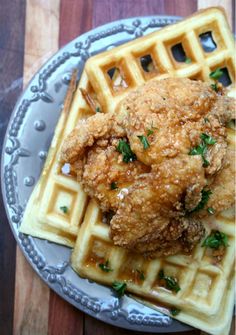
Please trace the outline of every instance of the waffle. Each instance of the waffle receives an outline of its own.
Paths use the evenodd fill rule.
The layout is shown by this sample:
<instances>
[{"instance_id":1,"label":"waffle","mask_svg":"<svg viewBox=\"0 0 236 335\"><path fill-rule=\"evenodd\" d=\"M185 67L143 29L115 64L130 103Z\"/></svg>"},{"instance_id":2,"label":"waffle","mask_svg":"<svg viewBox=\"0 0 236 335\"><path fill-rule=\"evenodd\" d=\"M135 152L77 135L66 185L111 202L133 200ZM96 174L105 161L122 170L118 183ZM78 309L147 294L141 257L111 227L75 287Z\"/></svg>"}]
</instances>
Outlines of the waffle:
<instances>
[{"instance_id":1,"label":"waffle","mask_svg":"<svg viewBox=\"0 0 236 335\"><path fill-rule=\"evenodd\" d=\"M64 166L62 170L58 170L57 156L64 138L75 126L79 119L87 118L93 114L86 104L79 89L75 93L77 72L74 71L66 97L61 115L55 130L55 132L45 164L40 178L29 199L20 228L20 232L41 238L49 240L56 243L65 245L69 247L73 247L78 233L79 226L83 218L87 202L87 196L80 185L73 176L68 173L68 166ZM87 76L82 74L80 87L87 87Z\"/></svg>"},{"instance_id":2,"label":"waffle","mask_svg":"<svg viewBox=\"0 0 236 335\"><path fill-rule=\"evenodd\" d=\"M177 255L161 259L148 260L137 254L132 253L122 248L115 246L109 237L109 226L102 222L102 217L98 207L92 199L88 206L83 224L82 224L72 256L72 266L80 276L91 279L97 282L111 286L114 281L126 282L128 291L143 298L144 302L165 313L170 314L170 308L177 308L182 311L175 318L192 326L203 330L211 334L228 335L234 302L233 283L234 245L235 241L234 232L234 214L232 209L220 214L214 221L220 231L225 233L228 237L230 244L220 264L214 265L212 258L208 253L208 249L203 248L199 245L191 256ZM161 269L167 274L177 278L181 290L176 294L159 285L158 274ZM100 269L99 264L103 264L108 260L112 271L107 273ZM210 232L207 224L205 229ZM140 276L141 272L144 277Z\"/></svg>"},{"instance_id":3,"label":"waffle","mask_svg":"<svg viewBox=\"0 0 236 335\"><path fill-rule=\"evenodd\" d=\"M173 317L171 309L180 309L180 313L175 318L180 321L215 335L227 335L229 332L234 304L234 282L235 240L235 225L234 208L229 209L203 222L208 236L212 231L209 227L219 230L227 235L229 244L222 259L218 263L214 258L208 248L204 248L199 244L190 256L180 254L163 258L149 259L114 245L109 236L109 226L105 221L97 204L94 200L90 200L83 223L80 229L71 259L72 268L82 277L88 278L100 283L111 286L115 281L127 283L127 292L135 295L136 299L149 306ZM162 286L158 278L161 269L169 276L177 278L181 290L176 294ZM235 137L234 130L228 129L228 138L229 146L235 148ZM107 272L102 271L99 264L104 264L109 261L109 268L113 271Z\"/></svg>"},{"instance_id":4,"label":"waffle","mask_svg":"<svg viewBox=\"0 0 236 335\"><path fill-rule=\"evenodd\" d=\"M177 24L163 29L91 58L87 61L78 86L75 92L75 74L73 77L42 174L29 200L20 229L21 232L71 247L76 246L72 255L72 267L82 276L110 286L114 280L127 281L128 291L137 295L147 303L151 303L154 308L160 309L160 305L179 308L182 312L175 318L213 334L227 335L233 307L233 288L234 228L232 211L225 212L214 220L218 228L228 236L230 245L219 266L214 265L205 248L197 247L192 256L179 255L161 259L148 260L113 245L108 234L109 228L102 220L102 215L97 204L88 198L67 165L60 169L57 161L62 143L65 138L76 125L79 120L93 115L97 107L103 112L113 112L121 100L133 89L149 80L160 79L171 76L211 81L208 74L218 68L225 69L231 83L228 87L228 94L235 97L235 72L233 39L223 11L218 8L210 8L200 12ZM161 268L170 275L178 277L181 289L176 295L158 285L157 276ZM206 52L202 46L199 36L210 32L217 47L213 52ZM185 61L177 61L172 53L174 45L181 45L185 54ZM98 263L108 259L113 271L106 274L98 267ZM145 280L141 280L136 270L143 271ZM144 69L141 61L148 58L148 63ZM233 141L234 136L229 129L229 140ZM164 312L168 313L169 309L164 308Z\"/></svg>"},{"instance_id":5,"label":"waffle","mask_svg":"<svg viewBox=\"0 0 236 335\"><path fill-rule=\"evenodd\" d=\"M228 95L235 96L234 42L223 10L219 8L208 8L178 23L103 53L90 58L86 64L77 89L75 93L75 78L71 82L64 108L61 114L41 177L34 190L27 205L20 231L35 236L48 239L56 243L73 246L86 209L87 197L74 177L58 169L57 158L62 143L67 134L74 128L79 120L93 115L96 105L104 112L112 112L118 104L128 93L132 89L151 79L160 79L170 76L185 77L210 81L209 73L217 67L226 67L232 83L228 88ZM205 52L198 36L210 31L217 47L213 52ZM172 53L172 46L183 44L186 56L191 59L191 63L177 62ZM148 73L141 65L141 58L149 55L153 61L148 65ZM92 99L93 105L87 101L85 91ZM60 208L64 206L69 208L68 213L64 213ZM112 76L107 73L114 69Z\"/></svg>"},{"instance_id":6,"label":"waffle","mask_svg":"<svg viewBox=\"0 0 236 335\"><path fill-rule=\"evenodd\" d=\"M235 80L235 53L233 36L231 32L225 16L224 9L213 7L198 12L194 15L176 24L164 28L158 31L115 48L103 53L90 58L87 62L85 68L93 90L104 112L109 111L113 111L121 100L133 89L151 79L162 79L168 77L184 77L210 82L209 74L218 68L223 69L228 78L227 85L231 82L229 95L236 97ZM211 36L213 38L212 49L215 49L210 53L211 46L207 46L203 43ZM111 73L115 71L120 73L120 86L117 78ZM143 63L148 57L150 67L146 68Z\"/></svg>"}]
</instances>

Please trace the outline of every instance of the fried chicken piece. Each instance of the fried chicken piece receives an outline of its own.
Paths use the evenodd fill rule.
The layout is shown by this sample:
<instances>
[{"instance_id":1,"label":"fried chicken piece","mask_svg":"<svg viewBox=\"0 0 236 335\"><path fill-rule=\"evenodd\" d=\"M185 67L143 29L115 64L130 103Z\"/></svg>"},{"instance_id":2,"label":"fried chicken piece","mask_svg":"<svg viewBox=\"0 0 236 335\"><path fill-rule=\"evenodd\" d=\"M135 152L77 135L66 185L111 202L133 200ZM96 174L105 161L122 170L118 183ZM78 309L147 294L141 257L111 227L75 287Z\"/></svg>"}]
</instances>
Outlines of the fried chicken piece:
<instances>
[{"instance_id":1,"label":"fried chicken piece","mask_svg":"<svg viewBox=\"0 0 236 335\"><path fill-rule=\"evenodd\" d=\"M217 94L208 84L183 78L174 79L170 78L158 81L151 81L130 94L118 107L115 113L99 114L79 123L63 144L60 159L62 163L71 163L89 196L96 198L104 211L113 210L115 213L111 221L110 232L115 244L146 255L169 255L181 251L190 252L204 234L204 228L194 211L202 199L202 192L207 184L211 186L213 193L218 192L219 183L225 178L232 181L232 166L229 172L225 171L227 142L225 123L231 119L234 109L233 99L224 96L224 89ZM125 163L122 158L122 152L117 152L117 143L120 139L128 141L137 161ZM231 204L232 188L230 188L230 201L221 203L215 195L216 210L224 209ZM118 190L111 190L111 185L114 181L119 186ZM188 219L185 214L192 214Z\"/></svg>"},{"instance_id":2,"label":"fried chicken piece","mask_svg":"<svg viewBox=\"0 0 236 335\"><path fill-rule=\"evenodd\" d=\"M181 203L183 196L188 188L197 183L201 185L201 189L205 186L206 181L202 167L202 162L200 156L193 156L181 155L177 158L169 159L159 166L158 172L152 172L137 179L135 183L129 188L129 193L125 196L125 201L120 203L118 210L111 220L111 236L115 244L129 249L147 253L155 251L158 248L159 242L165 235L173 241L177 240L181 235L184 229L188 229L186 225L182 225L182 220L184 213L184 208ZM172 234L168 234L172 225ZM171 223L173 219L175 224Z\"/></svg>"},{"instance_id":3,"label":"fried chicken piece","mask_svg":"<svg viewBox=\"0 0 236 335\"><path fill-rule=\"evenodd\" d=\"M209 116L212 116L217 118L221 124L221 125L225 125L228 122L233 119L235 119L236 103L235 99L228 97L223 94L225 93L223 90L222 94L224 95L217 96L217 101L214 105L212 109L209 114Z\"/></svg>"},{"instance_id":4,"label":"fried chicken piece","mask_svg":"<svg viewBox=\"0 0 236 335\"><path fill-rule=\"evenodd\" d=\"M128 163L123 162L121 154L116 149L119 139L114 139L110 140L100 140L87 152L87 159L83 166L79 166L82 171L77 171L77 175L80 175L80 180L86 193L98 201L101 207L104 212L112 210L113 211L117 210L118 206L129 186L133 184L137 177L150 171L150 167L146 166L142 163L136 160L136 161Z\"/></svg>"},{"instance_id":5,"label":"fried chicken piece","mask_svg":"<svg viewBox=\"0 0 236 335\"><path fill-rule=\"evenodd\" d=\"M235 182L234 184L236 174L235 169L235 148L228 147L226 155L225 160L224 168L217 174L212 183L209 187L209 189L212 193L207 203L207 207L199 212L193 214L196 218L203 217L209 215L207 208L213 208L214 213L218 213L223 210L234 206L235 202Z\"/></svg>"},{"instance_id":6,"label":"fried chicken piece","mask_svg":"<svg viewBox=\"0 0 236 335\"><path fill-rule=\"evenodd\" d=\"M122 106L123 114L128 114L127 128L126 131L132 148L139 160L148 165L154 165L159 164L167 157L175 157L180 153L188 154L190 149L200 144L201 140L201 134L206 133L214 138L218 144L211 148L212 155L208 154L209 163L213 163L213 158L218 160L217 166L209 165L208 174L214 174L218 168L219 170L226 152L226 133L221 121L227 122L231 117L233 106L230 99L226 97L226 103L222 96L218 96L210 87L209 84L182 78L182 79L169 78L161 81L150 82L129 95ZM145 136L149 143L149 147L145 151L140 136ZM205 122L210 115L215 127L211 127L211 121ZM219 112L219 119L217 112Z\"/></svg>"},{"instance_id":7,"label":"fried chicken piece","mask_svg":"<svg viewBox=\"0 0 236 335\"><path fill-rule=\"evenodd\" d=\"M111 137L121 137L126 135L125 131L122 126L122 120L125 118L124 111L116 114L106 113L108 114L98 113L91 117L85 120L84 119L79 121L76 127L67 137L62 146L60 156L60 164L69 163L73 163L84 155L86 154L86 149L93 146L96 140L103 139L108 139Z\"/></svg>"},{"instance_id":8,"label":"fried chicken piece","mask_svg":"<svg viewBox=\"0 0 236 335\"><path fill-rule=\"evenodd\" d=\"M168 226L163 230L163 234L160 235L159 238L148 241L148 251L146 245L146 244L141 241L136 244L137 250L147 257L160 257L167 256L182 252L186 253L190 253L197 243L199 243L205 234L205 229L203 225L198 220L191 218L186 218L182 217L184 218L172 219Z\"/></svg>"},{"instance_id":9,"label":"fried chicken piece","mask_svg":"<svg viewBox=\"0 0 236 335\"><path fill-rule=\"evenodd\" d=\"M205 229L203 225L197 220L192 218L188 218L188 224L186 229L184 230L182 235L180 239L181 244L182 248L183 251L189 253L204 236L205 234Z\"/></svg>"}]
</instances>

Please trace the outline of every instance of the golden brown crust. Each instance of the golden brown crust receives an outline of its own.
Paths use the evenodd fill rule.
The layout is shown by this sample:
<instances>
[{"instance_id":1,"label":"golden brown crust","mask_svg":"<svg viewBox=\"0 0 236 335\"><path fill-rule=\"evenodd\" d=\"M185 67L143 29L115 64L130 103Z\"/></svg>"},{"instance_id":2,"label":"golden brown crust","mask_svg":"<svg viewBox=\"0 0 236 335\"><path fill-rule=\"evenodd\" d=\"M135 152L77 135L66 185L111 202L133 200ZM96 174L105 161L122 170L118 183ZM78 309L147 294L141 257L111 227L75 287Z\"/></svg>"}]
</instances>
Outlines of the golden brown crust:
<instances>
[{"instance_id":1,"label":"golden brown crust","mask_svg":"<svg viewBox=\"0 0 236 335\"><path fill-rule=\"evenodd\" d=\"M226 155L227 147L227 136L225 123L231 119L233 111L233 99L225 97L223 89L216 93L207 83L181 78L169 78L162 80L149 82L130 94L119 106L115 113L104 114L100 113L80 123L68 137L63 145L61 157L62 161L72 163L77 162L77 174L88 194L98 200L103 211L113 210L115 214L111 220L110 233L115 244L148 255L173 254L180 251L190 252L203 236L204 229L201 223L194 218L205 214L194 212L202 198L202 193L206 185L217 194L220 190L226 201L217 195L211 197L208 205L214 205L216 211L227 208L232 203L233 195L232 187L222 191L222 178L229 183L232 179L233 169L230 157ZM126 163L122 161L122 154L117 151L118 142L125 139L130 142L130 147L137 157L137 161ZM203 154L190 154L193 149L205 145ZM210 136L214 143L205 143L202 136ZM190 220L186 218L186 214L191 214ZM116 188L111 188L112 182ZM146 140L145 146L142 139Z\"/></svg>"},{"instance_id":2,"label":"golden brown crust","mask_svg":"<svg viewBox=\"0 0 236 335\"><path fill-rule=\"evenodd\" d=\"M125 193L129 186L133 184L138 176L150 171L150 168L138 161L127 163L123 162L121 154L116 149L119 139L113 139L110 141L106 140L100 141L88 152L86 162L84 165L81 181L85 191L92 197L94 197L98 200L103 211L107 211L111 210L116 211L120 202L123 198Z\"/></svg>"}]
</instances>

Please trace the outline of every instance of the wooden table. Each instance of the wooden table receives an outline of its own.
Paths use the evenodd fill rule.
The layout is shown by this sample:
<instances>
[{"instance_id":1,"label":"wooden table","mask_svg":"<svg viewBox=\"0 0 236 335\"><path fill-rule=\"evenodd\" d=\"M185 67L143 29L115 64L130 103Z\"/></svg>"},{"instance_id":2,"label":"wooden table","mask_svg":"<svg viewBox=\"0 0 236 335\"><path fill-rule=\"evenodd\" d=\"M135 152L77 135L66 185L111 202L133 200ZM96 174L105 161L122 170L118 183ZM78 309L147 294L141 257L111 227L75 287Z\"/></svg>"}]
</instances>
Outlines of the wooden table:
<instances>
[{"instance_id":1,"label":"wooden table","mask_svg":"<svg viewBox=\"0 0 236 335\"><path fill-rule=\"evenodd\" d=\"M93 28L110 21L133 16L154 15L162 14L186 16L200 8L215 5L221 5L225 7L231 24L235 21L233 0L140 0L4 0L0 0L0 112L0 127L1 145L9 118L17 98L26 84L39 67L43 63L62 46L77 36ZM6 217L1 197L0 198L0 270L0 335L7 335L85 335L104 334L109 335L134 334L136 333L111 326L94 319L73 307L63 300L46 286L30 267L17 247ZM202 334L198 329L184 334ZM235 333L232 328L231 334Z\"/></svg>"}]
</instances>

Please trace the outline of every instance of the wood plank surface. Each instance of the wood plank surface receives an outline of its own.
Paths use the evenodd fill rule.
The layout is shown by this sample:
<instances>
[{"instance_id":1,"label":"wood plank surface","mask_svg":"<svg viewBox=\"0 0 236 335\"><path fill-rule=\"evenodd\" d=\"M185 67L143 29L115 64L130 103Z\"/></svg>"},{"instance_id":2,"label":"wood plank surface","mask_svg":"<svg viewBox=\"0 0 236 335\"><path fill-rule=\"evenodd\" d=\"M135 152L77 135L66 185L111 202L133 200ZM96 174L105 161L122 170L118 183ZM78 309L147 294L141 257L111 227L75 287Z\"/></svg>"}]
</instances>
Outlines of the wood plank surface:
<instances>
[{"instance_id":1,"label":"wood plank surface","mask_svg":"<svg viewBox=\"0 0 236 335\"><path fill-rule=\"evenodd\" d=\"M48 330L48 335L74 335L76 331L76 335L84 335L84 318L85 314L73 306L66 302L58 295L51 290L50 293L49 317Z\"/></svg>"},{"instance_id":2,"label":"wood plank surface","mask_svg":"<svg viewBox=\"0 0 236 335\"><path fill-rule=\"evenodd\" d=\"M24 39L25 17L25 1L21 0L8 1L0 0L0 151L2 151L2 145L6 129L11 113L16 101L22 90L23 65L24 55ZM14 296L15 260L15 240L10 228L4 209L3 200L0 191L0 276L0 334L12 334L13 322Z\"/></svg>"},{"instance_id":3,"label":"wood plank surface","mask_svg":"<svg viewBox=\"0 0 236 335\"><path fill-rule=\"evenodd\" d=\"M68 0L61 0L60 9L60 23L59 47L61 47L70 41L83 33L84 33L91 29L92 25L92 20L94 8L94 1L92 0L83 1L79 0L80 1Z\"/></svg>"},{"instance_id":4,"label":"wood plank surface","mask_svg":"<svg viewBox=\"0 0 236 335\"><path fill-rule=\"evenodd\" d=\"M14 321L14 335L32 335L30 334L45 335L48 331L48 326L49 306L50 290L46 284L37 276L22 254L21 250L17 246L16 263L15 296ZM32 76L48 58L58 50L59 26L59 10L60 0L40 1L28 0L26 10L25 30L24 69L24 87L28 82Z\"/></svg>"},{"instance_id":5,"label":"wood plank surface","mask_svg":"<svg viewBox=\"0 0 236 335\"><path fill-rule=\"evenodd\" d=\"M198 0L198 9L207 8L207 7L216 6L220 6L224 8L227 14L228 20L232 28L233 26L233 5L234 1L230 0Z\"/></svg>"},{"instance_id":6,"label":"wood plank surface","mask_svg":"<svg viewBox=\"0 0 236 335\"><path fill-rule=\"evenodd\" d=\"M14 0L8 1L0 0L0 129L0 138L2 139L13 106L22 88L23 80L25 85L42 64L59 48L77 36L95 27L111 21L134 16L153 15L173 15L186 16L191 14L199 8L218 5L222 5L226 10L231 21L236 22L232 10L234 1L230 0L130 0L25 0ZM0 335L95 335L102 335L146 334L141 332L134 332L122 329L106 324L87 315L70 305L47 287L31 268L17 247L16 262L15 261L15 244L14 239L10 231L4 211L0 211L0 267L2 275L0 283ZM183 333L189 335L204 335L198 329ZM0 205L3 209L2 199L0 195ZM231 335L235 332L232 324ZM13 313L14 315L14 332L13 329ZM14 286L14 273L15 275L15 289Z\"/></svg>"},{"instance_id":7,"label":"wood plank surface","mask_svg":"<svg viewBox=\"0 0 236 335\"><path fill-rule=\"evenodd\" d=\"M106 23L117 20L121 18L126 18L134 16L159 15L170 15L187 16L191 14L197 10L197 1L193 0L184 0L180 1L176 0L141 0L137 1L129 0L100 0L94 1L93 18L93 28Z\"/></svg>"}]
</instances>

